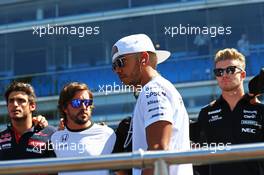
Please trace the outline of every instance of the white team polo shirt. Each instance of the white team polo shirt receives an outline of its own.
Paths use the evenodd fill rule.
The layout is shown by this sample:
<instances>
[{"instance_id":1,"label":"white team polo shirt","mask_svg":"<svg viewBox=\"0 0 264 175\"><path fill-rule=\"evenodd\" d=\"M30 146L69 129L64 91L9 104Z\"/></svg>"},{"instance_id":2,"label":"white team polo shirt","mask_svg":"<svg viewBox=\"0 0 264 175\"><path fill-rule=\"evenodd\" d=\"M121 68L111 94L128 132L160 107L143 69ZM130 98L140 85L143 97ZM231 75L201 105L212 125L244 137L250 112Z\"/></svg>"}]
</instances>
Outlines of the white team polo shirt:
<instances>
[{"instance_id":1,"label":"white team polo shirt","mask_svg":"<svg viewBox=\"0 0 264 175\"><path fill-rule=\"evenodd\" d=\"M60 131L56 131L52 136L51 139L56 156L61 158L64 157L78 157L93 156L107 154L111 154L116 140L116 136L113 130L107 126L103 126L93 123L92 126L84 130L76 132L77 131L71 131L66 128ZM109 170L100 170L98 171L91 171L69 172L60 172L59 175L109 175Z\"/></svg>"},{"instance_id":2,"label":"white team polo shirt","mask_svg":"<svg viewBox=\"0 0 264 175\"><path fill-rule=\"evenodd\" d=\"M169 150L183 151L190 150L189 129L189 118L186 110L181 96L173 85L167 80L160 76L154 78L143 87L138 99L134 110L133 119L133 151L140 149L147 150L146 132L145 131L146 127L158 121L167 121L171 123L173 128L169 146ZM182 164L180 165L174 165L170 166L170 175L192 175L193 173L191 164ZM141 175L141 169L133 169L133 175Z\"/></svg>"}]
</instances>

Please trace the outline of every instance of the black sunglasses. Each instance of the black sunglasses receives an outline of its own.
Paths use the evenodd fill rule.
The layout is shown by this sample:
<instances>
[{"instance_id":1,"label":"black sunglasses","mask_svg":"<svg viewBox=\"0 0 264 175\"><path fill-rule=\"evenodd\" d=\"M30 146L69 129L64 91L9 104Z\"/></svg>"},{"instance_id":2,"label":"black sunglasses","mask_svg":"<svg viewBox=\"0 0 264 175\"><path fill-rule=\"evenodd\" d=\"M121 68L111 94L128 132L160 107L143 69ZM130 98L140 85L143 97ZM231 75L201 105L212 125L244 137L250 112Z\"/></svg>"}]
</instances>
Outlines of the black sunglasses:
<instances>
[{"instance_id":1,"label":"black sunglasses","mask_svg":"<svg viewBox=\"0 0 264 175\"><path fill-rule=\"evenodd\" d=\"M112 69L115 71L117 67L120 68L124 67L125 63L124 65L124 61L125 57L123 55L122 57L118 57L112 64Z\"/></svg>"},{"instance_id":2,"label":"black sunglasses","mask_svg":"<svg viewBox=\"0 0 264 175\"><path fill-rule=\"evenodd\" d=\"M225 68L218 68L214 69L214 72L215 76L220 77L224 75L224 72L226 72L226 74L230 75L235 73L237 68L238 69L241 71L243 71L243 69L239 67L235 66L228 66L228 67L224 69Z\"/></svg>"},{"instance_id":3,"label":"black sunglasses","mask_svg":"<svg viewBox=\"0 0 264 175\"><path fill-rule=\"evenodd\" d=\"M93 104L93 100L91 99L73 99L71 102L71 106L74 108L78 108L83 104L87 107L92 105Z\"/></svg>"}]
</instances>

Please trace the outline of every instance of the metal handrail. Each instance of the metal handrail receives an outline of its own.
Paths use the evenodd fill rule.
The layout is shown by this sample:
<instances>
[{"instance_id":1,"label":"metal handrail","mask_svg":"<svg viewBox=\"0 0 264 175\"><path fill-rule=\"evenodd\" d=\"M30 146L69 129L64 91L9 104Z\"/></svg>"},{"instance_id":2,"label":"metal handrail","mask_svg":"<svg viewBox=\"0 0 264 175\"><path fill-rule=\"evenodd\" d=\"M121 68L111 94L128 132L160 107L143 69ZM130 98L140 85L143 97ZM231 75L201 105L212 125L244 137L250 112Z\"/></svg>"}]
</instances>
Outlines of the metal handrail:
<instances>
[{"instance_id":1,"label":"metal handrail","mask_svg":"<svg viewBox=\"0 0 264 175\"><path fill-rule=\"evenodd\" d=\"M100 169L123 169L135 167L153 167L155 162L157 163L158 160L164 160L168 164L183 164L187 163L198 164L210 164L223 162L238 161L243 160L264 159L264 143L256 143L252 144L236 145L230 146L226 149L215 147L208 149L197 149L184 152L170 151L147 151L145 152L141 150L135 152L96 156L86 157L64 158L57 158L35 159L26 160L4 161L0 162L0 174L16 174L35 173L39 173L43 172L48 173L66 171L91 170Z\"/></svg>"}]
</instances>

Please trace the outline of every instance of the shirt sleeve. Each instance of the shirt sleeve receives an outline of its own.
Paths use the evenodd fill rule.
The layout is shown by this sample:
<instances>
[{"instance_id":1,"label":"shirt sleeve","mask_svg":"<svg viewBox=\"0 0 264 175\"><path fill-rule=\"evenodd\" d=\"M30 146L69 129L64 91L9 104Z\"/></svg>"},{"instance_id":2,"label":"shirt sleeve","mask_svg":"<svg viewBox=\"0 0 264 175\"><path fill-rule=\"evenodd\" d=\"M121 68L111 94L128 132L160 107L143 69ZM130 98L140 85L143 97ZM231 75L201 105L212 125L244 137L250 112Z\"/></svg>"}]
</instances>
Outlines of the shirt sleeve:
<instances>
[{"instance_id":1,"label":"shirt sleeve","mask_svg":"<svg viewBox=\"0 0 264 175\"><path fill-rule=\"evenodd\" d=\"M108 128L110 130L111 130L107 139L103 149L102 154L109 154L113 152L111 151L113 151L116 140L116 135L114 131L112 129Z\"/></svg>"},{"instance_id":2,"label":"shirt sleeve","mask_svg":"<svg viewBox=\"0 0 264 175\"><path fill-rule=\"evenodd\" d=\"M167 121L171 123L173 123L173 111L171 102L165 90L159 87L151 87L153 88L148 88L148 90L144 91L141 104L142 106L143 111L142 112L144 116L144 124L145 128L155 122L160 121Z\"/></svg>"}]
</instances>

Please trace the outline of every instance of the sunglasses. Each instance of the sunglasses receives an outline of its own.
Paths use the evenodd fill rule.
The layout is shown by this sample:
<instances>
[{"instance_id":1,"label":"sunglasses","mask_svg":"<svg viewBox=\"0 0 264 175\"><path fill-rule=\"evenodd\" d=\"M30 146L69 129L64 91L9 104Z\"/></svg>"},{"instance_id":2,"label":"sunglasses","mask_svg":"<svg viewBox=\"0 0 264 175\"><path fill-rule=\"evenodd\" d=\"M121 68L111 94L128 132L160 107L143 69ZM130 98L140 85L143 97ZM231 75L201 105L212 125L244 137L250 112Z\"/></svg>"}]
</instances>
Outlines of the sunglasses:
<instances>
[{"instance_id":1,"label":"sunglasses","mask_svg":"<svg viewBox=\"0 0 264 175\"><path fill-rule=\"evenodd\" d=\"M118 68L116 67L121 68L125 66L124 61L125 57L123 56L118 58L112 63L112 68L114 71Z\"/></svg>"},{"instance_id":2,"label":"sunglasses","mask_svg":"<svg viewBox=\"0 0 264 175\"><path fill-rule=\"evenodd\" d=\"M87 107L92 105L93 104L93 100L91 99L73 99L71 102L71 106L74 108L78 108L83 104Z\"/></svg>"},{"instance_id":3,"label":"sunglasses","mask_svg":"<svg viewBox=\"0 0 264 175\"><path fill-rule=\"evenodd\" d=\"M224 69L225 68L218 68L214 69L214 73L216 77L222 77L224 74L225 71L227 75L231 75L235 73L237 68L238 69L241 71L243 71L243 69L239 67L235 66L228 66L228 67Z\"/></svg>"}]
</instances>

